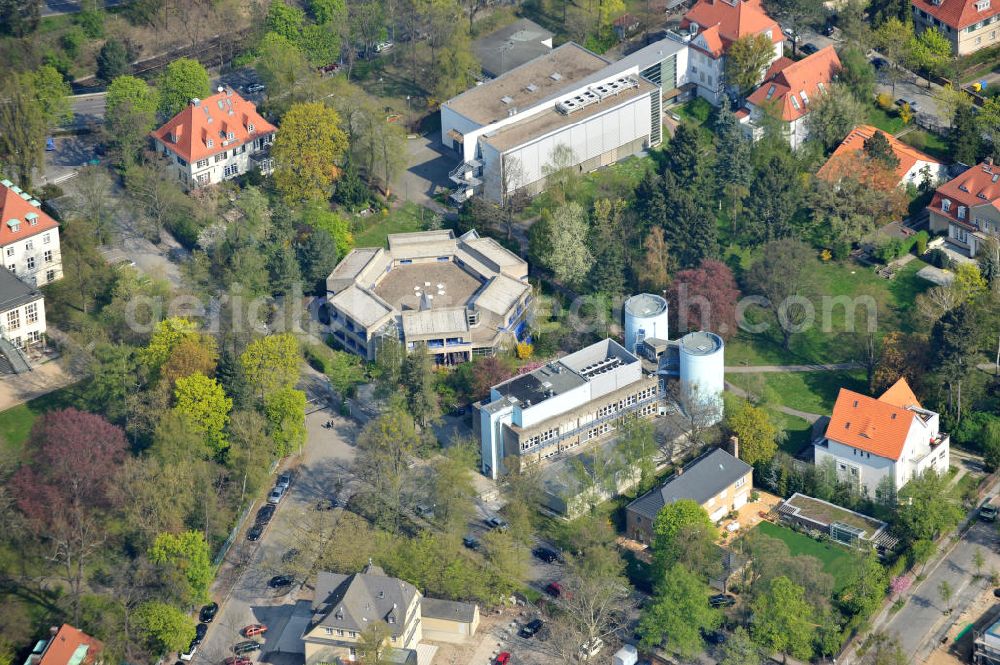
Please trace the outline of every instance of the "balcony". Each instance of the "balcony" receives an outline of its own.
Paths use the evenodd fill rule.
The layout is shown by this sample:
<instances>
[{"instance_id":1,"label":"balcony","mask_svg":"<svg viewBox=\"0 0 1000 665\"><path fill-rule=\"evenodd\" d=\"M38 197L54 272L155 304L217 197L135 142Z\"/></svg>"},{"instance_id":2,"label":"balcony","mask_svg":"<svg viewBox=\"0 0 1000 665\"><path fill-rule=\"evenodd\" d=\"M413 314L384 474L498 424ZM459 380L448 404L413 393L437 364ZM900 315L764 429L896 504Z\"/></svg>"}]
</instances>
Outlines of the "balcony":
<instances>
[{"instance_id":1,"label":"balcony","mask_svg":"<svg viewBox=\"0 0 1000 665\"><path fill-rule=\"evenodd\" d=\"M261 149L253 152L249 155L250 169L257 168L262 175L270 175L274 169L274 160L270 156L269 143Z\"/></svg>"}]
</instances>

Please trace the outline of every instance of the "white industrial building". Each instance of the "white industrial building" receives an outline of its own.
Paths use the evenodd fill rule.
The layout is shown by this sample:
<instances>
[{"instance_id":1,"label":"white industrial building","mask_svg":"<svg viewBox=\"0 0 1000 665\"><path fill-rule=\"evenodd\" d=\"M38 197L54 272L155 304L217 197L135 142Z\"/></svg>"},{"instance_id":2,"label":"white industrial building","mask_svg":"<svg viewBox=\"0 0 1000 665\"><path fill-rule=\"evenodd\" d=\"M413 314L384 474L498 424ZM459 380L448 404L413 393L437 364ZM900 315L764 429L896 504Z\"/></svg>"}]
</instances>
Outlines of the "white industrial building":
<instances>
[{"instance_id":1,"label":"white industrial building","mask_svg":"<svg viewBox=\"0 0 1000 665\"><path fill-rule=\"evenodd\" d=\"M641 361L612 339L605 339L532 371L492 387L489 398L475 405L474 424L480 435L483 474L494 479L504 472L503 459L515 455L529 461L547 460L604 437L614 429L623 416L633 414L650 418L664 411L657 375L644 370Z\"/></svg>"},{"instance_id":2,"label":"white industrial building","mask_svg":"<svg viewBox=\"0 0 1000 665\"><path fill-rule=\"evenodd\" d=\"M699 421L702 426L712 425L722 420L725 364L724 359L725 343L719 335L706 331L690 332L678 340L668 341L649 336L637 345L637 353L653 365L667 387L667 399Z\"/></svg>"},{"instance_id":3,"label":"white industrial building","mask_svg":"<svg viewBox=\"0 0 1000 665\"><path fill-rule=\"evenodd\" d=\"M644 293L631 296L624 304L624 323L625 347L631 353L636 354L639 346L646 338L665 341L669 339L668 332L668 303L662 296Z\"/></svg>"},{"instance_id":4,"label":"white industrial building","mask_svg":"<svg viewBox=\"0 0 1000 665\"><path fill-rule=\"evenodd\" d=\"M510 192L521 190L533 195L543 190L547 166L572 167L586 173L661 143L662 137L662 99L678 97L687 80L687 44L668 37L613 63L572 41L459 95L441 105L442 143L456 152L460 163L449 175L457 187L451 199L459 204L477 194L501 204Z\"/></svg>"}]
</instances>

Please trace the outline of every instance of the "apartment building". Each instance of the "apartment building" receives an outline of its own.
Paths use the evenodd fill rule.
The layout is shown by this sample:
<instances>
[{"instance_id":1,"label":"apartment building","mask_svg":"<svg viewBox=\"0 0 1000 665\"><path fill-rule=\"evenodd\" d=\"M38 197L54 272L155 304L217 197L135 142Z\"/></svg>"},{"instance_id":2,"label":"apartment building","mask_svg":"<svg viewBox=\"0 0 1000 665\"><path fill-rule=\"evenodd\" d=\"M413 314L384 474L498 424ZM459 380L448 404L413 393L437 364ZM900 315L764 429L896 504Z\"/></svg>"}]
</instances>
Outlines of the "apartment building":
<instances>
[{"instance_id":1,"label":"apartment building","mask_svg":"<svg viewBox=\"0 0 1000 665\"><path fill-rule=\"evenodd\" d=\"M217 93L205 99L192 99L188 106L151 134L157 151L167 158L171 168L186 189L190 189L215 184L242 175L255 168L264 173L270 173L274 166L268 152L277 128L257 113L256 106L231 89L220 87Z\"/></svg>"},{"instance_id":2,"label":"apartment building","mask_svg":"<svg viewBox=\"0 0 1000 665\"><path fill-rule=\"evenodd\" d=\"M939 233L947 232L948 244L970 257L976 257L982 244L989 237L1000 237L1000 169L988 157L986 160L938 187L927 209L929 213L929 224L931 231Z\"/></svg>"},{"instance_id":3,"label":"apartment building","mask_svg":"<svg viewBox=\"0 0 1000 665\"><path fill-rule=\"evenodd\" d=\"M41 286L60 279L63 273L61 259L59 232L59 224L41 209L40 202L8 180L1 180L0 185L0 255L3 267L31 286Z\"/></svg>"},{"instance_id":4,"label":"apartment building","mask_svg":"<svg viewBox=\"0 0 1000 665\"><path fill-rule=\"evenodd\" d=\"M955 55L962 56L1000 43L1000 0L911 0L911 5L915 28L918 33L932 27L937 28L950 42Z\"/></svg>"}]
</instances>

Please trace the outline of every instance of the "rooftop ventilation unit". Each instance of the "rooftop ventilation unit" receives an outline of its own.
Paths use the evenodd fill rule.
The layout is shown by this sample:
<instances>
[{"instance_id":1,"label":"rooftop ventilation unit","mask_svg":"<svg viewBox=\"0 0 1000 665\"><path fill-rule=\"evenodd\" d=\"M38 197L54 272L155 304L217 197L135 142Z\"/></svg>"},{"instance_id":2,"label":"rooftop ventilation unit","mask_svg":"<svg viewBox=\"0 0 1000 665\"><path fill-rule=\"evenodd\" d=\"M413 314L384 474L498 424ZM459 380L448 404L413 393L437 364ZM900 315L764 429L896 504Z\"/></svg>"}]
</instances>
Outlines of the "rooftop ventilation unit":
<instances>
[{"instance_id":1,"label":"rooftop ventilation unit","mask_svg":"<svg viewBox=\"0 0 1000 665\"><path fill-rule=\"evenodd\" d=\"M509 96L505 96L501 98L501 102L508 105L512 103L513 102L513 98Z\"/></svg>"},{"instance_id":2,"label":"rooftop ventilation unit","mask_svg":"<svg viewBox=\"0 0 1000 665\"><path fill-rule=\"evenodd\" d=\"M538 86L532 83L530 83L524 88L527 92L531 93L535 92L538 88Z\"/></svg>"},{"instance_id":3,"label":"rooftop ventilation unit","mask_svg":"<svg viewBox=\"0 0 1000 665\"><path fill-rule=\"evenodd\" d=\"M639 86L638 78L629 76L597 84L589 87L584 91L560 101L556 105L557 111L567 115L592 104L600 102L609 97L616 96L622 92Z\"/></svg>"},{"instance_id":4,"label":"rooftop ventilation unit","mask_svg":"<svg viewBox=\"0 0 1000 665\"><path fill-rule=\"evenodd\" d=\"M552 72L554 73L550 74L550 78L555 81L559 81L563 78L561 74L558 72Z\"/></svg>"}]
</instances>

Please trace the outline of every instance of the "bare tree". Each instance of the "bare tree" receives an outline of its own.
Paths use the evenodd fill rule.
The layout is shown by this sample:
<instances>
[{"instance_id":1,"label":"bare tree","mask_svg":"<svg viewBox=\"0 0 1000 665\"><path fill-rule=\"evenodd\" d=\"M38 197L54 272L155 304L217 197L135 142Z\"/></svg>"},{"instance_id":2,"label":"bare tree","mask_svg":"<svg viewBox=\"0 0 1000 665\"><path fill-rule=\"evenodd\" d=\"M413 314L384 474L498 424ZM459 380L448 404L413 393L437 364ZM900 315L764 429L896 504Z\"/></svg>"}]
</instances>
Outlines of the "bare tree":
<instances>
[{"instance_id":1,"label":"bare tree","mask_svg":"<svg viewBox=\"0 0 1000 665\"><path fill-rule=\"evenodd\" d=\"M528 203L527 193L524 189L524 168L522 162L516 157L505 156L503 160L503 167L501 173L501 193L503 204L507 241L511 240L513 229L514 216Z\"/></svg>"},{"instance_id":2,"label":"bare tree","mask_svg":"<svg viewBox=\"0 0 1000 665\"><path fill-rule=\"evenodd\" d=\"M707 397L697 390L685 390L679 382L673 382L667 386L666 395L668 404L667 419L671 424L682 432L687 444L686 448L697 448L706 444L706 434L709 429L718 422L721 405L717 400Z\"/></svg>"}]
</instances>

